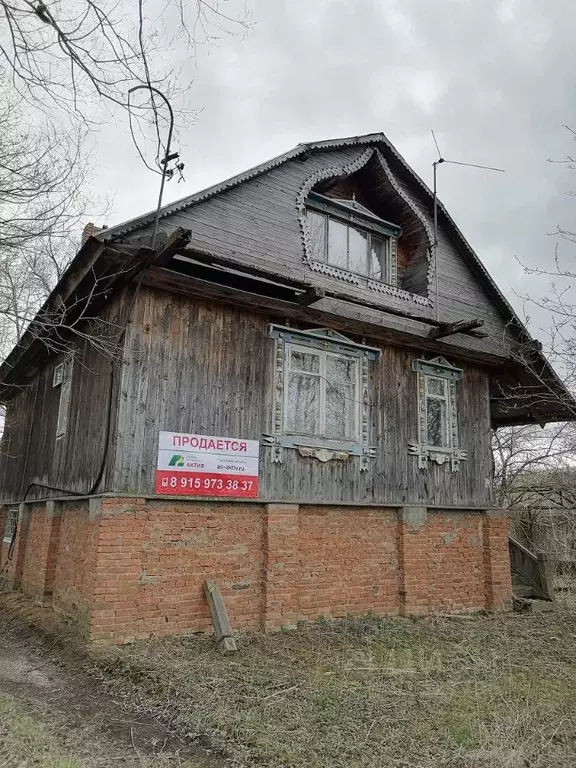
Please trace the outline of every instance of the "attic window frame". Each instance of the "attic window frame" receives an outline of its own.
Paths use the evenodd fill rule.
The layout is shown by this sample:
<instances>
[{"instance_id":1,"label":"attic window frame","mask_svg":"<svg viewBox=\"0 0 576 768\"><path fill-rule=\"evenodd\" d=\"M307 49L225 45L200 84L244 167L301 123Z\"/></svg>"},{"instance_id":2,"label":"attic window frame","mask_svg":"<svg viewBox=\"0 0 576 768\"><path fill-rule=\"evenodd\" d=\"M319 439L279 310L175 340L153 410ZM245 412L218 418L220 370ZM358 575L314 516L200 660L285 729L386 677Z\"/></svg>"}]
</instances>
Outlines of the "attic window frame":
<instances>
[{"instance_id":1,"label":"attic window frame","mask_svg":"<svg viewBox=\"0 0 576 768\"><path fill-rule=\"evenodd\" d=\"M351 226L361 229L373 230L381 235L398 238L402 233L401 227L385 220L375 214L353 209L346 202L351 202L327 197L317 192L309 192L306 207L343 220Z\"/></svg>"},{"instance_id":2,"label":"attic window frame","mask_svg":"<svg viewBox=\"0 0 576 768\"><path fill-rule=\"evenodd\" d=\"M306 218L310 212L325 218L324 251L323 258L317 258L312 245L310 235L311 227L308 219L308 237L309 255L312 261L324 265L335 271L337 277L339 272L366 279L380 284L397 287L397 240L402 232L401 228L377 216L351 208L343 202L326 197L311 191L306 202ZM347 259L350 254L350 228L366 237L365 271L350 269L348 264L344 267L330 261L329 229L331 220L347 227ZM382 243L384 253L380 265L380 277L371 273L370 254L373 237Z\"/></svg>"}]
</instances>

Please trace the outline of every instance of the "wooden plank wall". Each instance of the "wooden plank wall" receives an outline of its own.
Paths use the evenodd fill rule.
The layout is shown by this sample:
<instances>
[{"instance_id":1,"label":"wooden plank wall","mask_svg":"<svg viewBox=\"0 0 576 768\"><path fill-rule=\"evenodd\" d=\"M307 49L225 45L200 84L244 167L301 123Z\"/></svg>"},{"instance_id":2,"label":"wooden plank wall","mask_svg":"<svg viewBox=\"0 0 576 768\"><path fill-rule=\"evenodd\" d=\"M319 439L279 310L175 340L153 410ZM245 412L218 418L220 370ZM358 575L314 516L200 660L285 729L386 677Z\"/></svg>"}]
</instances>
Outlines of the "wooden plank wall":
<instances>
[{"instance_id":1,"label":"wooden plank wall","mask_svg":"<svg viewBox=\"0 0 576 768\"><path fill-rule=\"evenodd\" d=\"M365 147L312 152L307 160L296 159L210 199L161 219L161 228L168 232L179 226L192 230L190 246L230 258L233 263L255 266L311 283L327 290L344 290L355 298L380 303L383 309L387 307L406 310L416 315L435 317L434 309L372 290L362 285L354 285L313 271L303 261L304 250L296 206L298 191L313 173L331 168L343 168L366 151ZM441 319L447 322L463 319L483 319L490 338L483 340L468 338L466 342L471 349L492 353L503 345L502 354L506 354L504 321L470 268L468 254L451 240L447 232L440 226L438 252ZM432 213L430 203L419 188L406 180L404 170L395 157L388 153L387 160L396 177L432 227ZM409 288L421 289L424 275L412 265Z\"/></svg>"},{"instance_id":2,"label":"wooden plank wall","mask_svg":"<svg viewBox=\"0 0 576 768\"><path fill-rule=\"evenodd\" d=\"M152 494L159 431L165 430L254 439L271 430L273 378L273 341L267 337L267 324L284 320L145 287L140 294L135 312L135 321L128 336L118 420L118 442L113 488L120 492ZM378 453L367 472L359 472L359 460L322 462L299 456L295 450L284 450L284 464L271 464L269 448L261 448L261 498L271 500L327 502L422 503L429 505L481 505L490 503L491 458L487 372L467 365L463 381L458 387L461 445L470 454L457 473L436 465L419 471L416 458L408 455L408 442L417 438L416 382L411 363L418 355L412 351L385 346L381 360L372 365L372 437Z\"/></svg>"},{"instance_id":3,"label":"wooden plank wall","mask_svg":"<svg viewBox=\"0 0 576 768\"><path fill-rule=\"evenodd\" d=\"M57 440L56 431L60 393L60 387L53 387L53 368L62 360L62 356L55 356L43 370L8 404L5 429L0 450L0 500L20 500L31 482L41 483L84 494L92 486L102 462L109 392L111 358L94 347L87 338L74 342L74 359L67 434ZM109 324L109 331L115 327L123 305L123 295L119 294L103 311L103 317ZM28 500L63 494L50 491L44 488L33 487L27 495ZM114 420L117 402L117 393L113 393L112 415Z\"/></svg>"}]
</instances>

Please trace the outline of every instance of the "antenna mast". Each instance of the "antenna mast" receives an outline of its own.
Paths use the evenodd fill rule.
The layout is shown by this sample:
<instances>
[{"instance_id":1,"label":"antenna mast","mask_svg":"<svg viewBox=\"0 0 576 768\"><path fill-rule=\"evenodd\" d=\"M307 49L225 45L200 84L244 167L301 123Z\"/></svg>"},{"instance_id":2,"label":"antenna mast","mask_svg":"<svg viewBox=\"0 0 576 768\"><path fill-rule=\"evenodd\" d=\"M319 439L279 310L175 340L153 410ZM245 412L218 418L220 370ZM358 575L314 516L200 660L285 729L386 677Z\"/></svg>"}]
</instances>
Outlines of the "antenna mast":
<instances>
[{"instance_id":1,"label":"antenna mast","mask_svg":"<svg viewBox=\"0 0 576 768\"><path fill-rule=\"evenodd\" d=\"M150 248L154 250L158 234L160 213L161 209L164 189L166 178L171 178L174 171L168 168L168 163L173 160L178 160L180 153L170 153L174 122L174 114L170 103L167 97L159 90L148 83L136 86L128 90L128 106L130 111L130 97L134 92L142 89L150 91L153 109L155 109L153 98L155 94L163 100L167 107L169 114L169 129L164 156L160 161L161 169L160 173L161 177L161 181L157 206L155 214L153 231L151 239ZM185 165L177 163L176 168L181 171Z\"/></svg>"},{"instance_id":2,"label":"antenna mast","mask_svg":"<svg viewBox=\"0 0 576 768\"><path fill-rule=\"evenodd\" d=\"M500 172L505 172L504 169L476 164L467 163L444 159L441 153L434 131L431 130L432 135L435 146L438 153L438 160L433 162L433 230L432 256L435 273L435 288L436 320L439 320L439 279L437 261L438 231L438 208L437 185L437 170L439 165L445 163L468 167Z\"/></svg>"}]
</instances>

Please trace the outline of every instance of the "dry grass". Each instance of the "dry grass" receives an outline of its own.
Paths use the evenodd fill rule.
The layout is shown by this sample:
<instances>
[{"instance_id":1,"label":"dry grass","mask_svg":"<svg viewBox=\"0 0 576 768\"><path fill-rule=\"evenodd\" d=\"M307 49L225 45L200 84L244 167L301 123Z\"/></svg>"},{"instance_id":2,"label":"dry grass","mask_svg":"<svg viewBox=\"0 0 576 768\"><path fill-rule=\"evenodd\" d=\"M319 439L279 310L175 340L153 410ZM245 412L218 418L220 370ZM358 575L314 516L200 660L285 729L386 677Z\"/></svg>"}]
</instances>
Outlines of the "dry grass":
<instances>
[{"instance_id":1,"label":"dry grass","mask_svg":"<svg viewBox=\"0 0 576 768\"><path fill-rule=\"evenodd\" d=\"M567 610L576 612L576 580L573 576L559 575L555 575L553 579L553 586L555 599L561 607Z\"/></svg>"},{"instance_id":2,"label":"dry grass","mask_svg":"<svg viewBox=\"0 0 576 768\"><path fill-rule=\"evenodd\" d=\"M101 651L115 674L129 675L161 701L158 707L182 731L228 751L240 763L275 767L376 766L470 768L572 768L576 763L576 614L558 614L537 616L477 617L466 619L369 619L304 626L296 632L240 637L238 655L223 656L210 639L158 640Z\"/></svg>"},{"instance_id":3,"label":"dry grass","mask_svg":"<svg viewBox=\"0 0 576 768\"><path fill-rule=\"evenodd\" d=\"M102 670L108 662L91 655L91 649L82 642L74 625L24 595L0 593L0 768L26 768L34 766L49 768L111 768L118 765L127 768L223 768L223 761L174 734L166 725L147 715L145 705L140 707L132 685L126 680L109 680ZM113 686L117 695L110 695Z\"/></svg>"},{"instance_id":4,"label":"dry grass","mask_svg":"<svg viewBox=\"0 0 576 768\"><path fill-rule=\"evenodd\" d=\"M270 768L332 767L365 768L572 768L576 767L576 612L431 619L369 619L304 625L295 632L238 636L239 653L226 656L219 652L211 638L158 639L117 648L92 647L90 666L96 665L111 687L112 697L134 701L190 738L232 755L236 765L255 765ZM68 648L73 642L66 629L49 630L54 615L45 609L31 609L27 618L50 635L49 644L59 637ZM0 604L23 615L23 606L10 597Z\"/></svg>"},{"instance_id":5,"label":"dry grass","mask_svg":"<svg viewBox=\"0 0 576 768\"><path fill-rule=\"evenodd\" d=\"M75 757L66 755L47 728L27 712L11 697L0 694L0 768L5 768L33 766L41 766L45 768L83 768L84 763Z\"/></svg>"}]
</instances>

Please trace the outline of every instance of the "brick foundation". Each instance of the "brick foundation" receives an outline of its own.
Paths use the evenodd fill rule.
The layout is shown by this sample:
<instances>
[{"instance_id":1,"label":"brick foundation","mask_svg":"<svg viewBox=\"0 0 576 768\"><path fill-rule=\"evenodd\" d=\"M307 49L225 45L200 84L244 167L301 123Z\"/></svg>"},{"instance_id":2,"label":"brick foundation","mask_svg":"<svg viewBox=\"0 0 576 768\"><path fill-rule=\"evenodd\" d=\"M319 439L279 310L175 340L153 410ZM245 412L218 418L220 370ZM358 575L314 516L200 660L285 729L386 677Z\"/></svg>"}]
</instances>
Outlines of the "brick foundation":
<instances>
[{"instance_id":1,"label":"brick foundation","mask_svg":"<svg viewBox=\"0 0 576 768\"><path fill-rule=\"evenodd\" d=\"M390 508L191 501L96 497L86 500L22 504L17 539L10 562L4 545L1 551L0 571L10 584L77 617L93 640L123 642L154 635L174 635L209 630L212 624L203 592L204 579L215 579L219 585L234 629L272 629L323 616L338 617L368 613L405 615L452 611L499 610L509 606L511 593L507 517L500 511L444 511L418 507Z\"/></svg>"}]
</instances>

